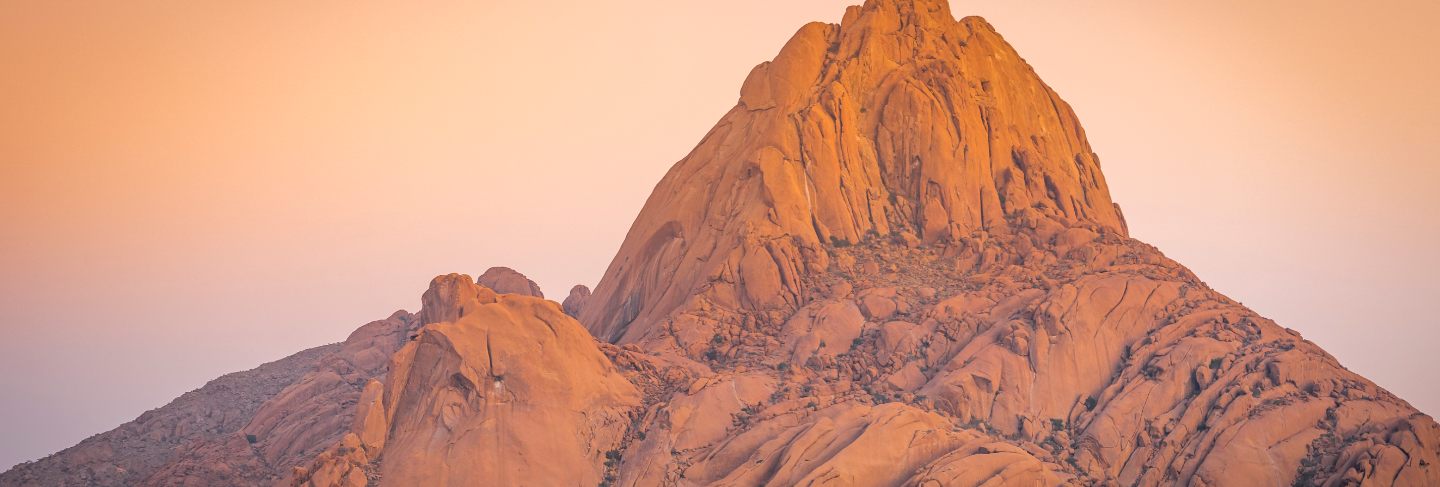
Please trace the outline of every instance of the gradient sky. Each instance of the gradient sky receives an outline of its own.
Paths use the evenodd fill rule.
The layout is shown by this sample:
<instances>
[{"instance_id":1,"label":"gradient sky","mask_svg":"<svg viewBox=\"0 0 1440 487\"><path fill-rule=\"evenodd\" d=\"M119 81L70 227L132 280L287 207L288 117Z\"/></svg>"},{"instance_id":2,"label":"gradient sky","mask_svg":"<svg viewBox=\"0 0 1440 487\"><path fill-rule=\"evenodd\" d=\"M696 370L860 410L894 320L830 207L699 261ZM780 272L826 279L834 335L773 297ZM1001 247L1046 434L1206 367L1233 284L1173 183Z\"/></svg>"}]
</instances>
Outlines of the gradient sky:
<instances>
[{"instance_id":1,"label":"gradient sky","mask_svg":"<svg viewBox=\"0 0 1440 487\"><path fill-rule=\"evenodd\" d=\"M847 0L613 1L137 1L0 0L0 332L0 469L50 453L129 420L215 377L345 337L353 328L402 308L413 310L432 275L506 265L522 270L558 300L575 283L595 284L655 182L735 103L742 79L807 20L838 21ZM1348 366L1430 413L1439 412L1440 324L1432 308L1440 290L1440 121L1439 3L1432 0L1212 2L955 0L953 12L984 15L1079 113L1133 233L1194 270L1212 286L1323 346Z\"/></svg>"}]
</instances>

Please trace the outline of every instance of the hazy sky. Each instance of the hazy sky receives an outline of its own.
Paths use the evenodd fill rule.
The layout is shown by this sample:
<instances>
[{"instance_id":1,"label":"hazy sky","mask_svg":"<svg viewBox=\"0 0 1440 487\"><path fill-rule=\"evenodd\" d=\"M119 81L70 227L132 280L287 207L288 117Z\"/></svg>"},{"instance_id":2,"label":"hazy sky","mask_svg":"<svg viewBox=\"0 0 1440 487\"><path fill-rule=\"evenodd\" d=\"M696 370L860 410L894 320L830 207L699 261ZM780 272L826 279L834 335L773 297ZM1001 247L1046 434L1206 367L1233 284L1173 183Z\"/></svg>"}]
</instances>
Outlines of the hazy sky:
<instances>
[{"instance_id":1,"label":"hazy sky","mask_svg":"<svg viewBox=\"0 0 1440 487\"><path fill-rule=\"evenodd\" d=\"M344 338L352 328L401 308L413 310L432 275L507 265L527 273L557 300L575 283L595 284L654 183L735 103L742 79L807 20L838 21L847 0L639 1L137 1L0 0L0 332L0 468L47 454L129 420L214 377ZM1079 113L1134 235L1187 265L1212 286L1319 343L1351 368L1431 413L1439 412L1440 324L1432 308L1440 291L1440 138L1439 3L1432 0L1207 2L956 0L954 13L985 15Z\"/></svg>"}]
</instances>

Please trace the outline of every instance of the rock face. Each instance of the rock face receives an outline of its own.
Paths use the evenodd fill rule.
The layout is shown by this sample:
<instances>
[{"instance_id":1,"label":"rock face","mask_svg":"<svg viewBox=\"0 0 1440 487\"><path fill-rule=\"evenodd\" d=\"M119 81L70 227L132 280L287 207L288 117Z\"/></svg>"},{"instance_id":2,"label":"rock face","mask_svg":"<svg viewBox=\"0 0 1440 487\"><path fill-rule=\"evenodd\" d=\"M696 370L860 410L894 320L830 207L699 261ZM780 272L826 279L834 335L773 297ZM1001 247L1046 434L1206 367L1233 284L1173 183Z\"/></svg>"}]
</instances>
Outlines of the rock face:
<instances>
[{"instance_id":1,"label":"rock face","mask_svg":"<svg viewBox=\"0 0 1440 487\"><path fill-rule=\"evenodd\" d=\"M0 478L11 484L485 485L766 486L811 485L938 486L1019 485L1440 485L1440 424L1348 369L1312 343L1211 289L1185 268L1130 237L1075 115L988 24L977 18L953 19L944 0L874 0L847 11L840 25L808 24L770 61L752 70L735 108L657 186L594 293L577 286L562 306L542 299L533 283L508 268L491 269L476 282L463 275L438 276L422 297L422 310L363 327L345 343L283 368L304 369L244 380L258 390L233 406L204 401L175 408L167 422L122 428ZM173 427L182 418L222 417L201 429Z\"/></svg>"},{"instance_id":2,"label":"rock face","mask_svg":"<svg viewBox=\"0 0 1440 487\"><path fill-rule=\"evenodd\" d=\"M580 324L564 314L556 303L520 294L499 295L462 275L437 277L426 294L450 296L445 314L453 320L430 324L392 358L386 382L372 381L360 401L352 430L335 448L318 458L313 468L296 470L294 483L309 485L364 485L374 477L393 485L597 485L606 477L606 454L614 455L629 425L628 412L639 404L639 392L616 369Z\"/></svg>"},{"instance_id":3,"label":"rock face","mask_svg":"<svg viewBox=\"0 0 1440 487\"><path fill-rule=\"evenodd\" d=\"M503 294L517 294L543 298L543 294L538 285L519 272L507 267L492 267L478 277L477 282L481 285Z\"/></svg>"}]
</instances>

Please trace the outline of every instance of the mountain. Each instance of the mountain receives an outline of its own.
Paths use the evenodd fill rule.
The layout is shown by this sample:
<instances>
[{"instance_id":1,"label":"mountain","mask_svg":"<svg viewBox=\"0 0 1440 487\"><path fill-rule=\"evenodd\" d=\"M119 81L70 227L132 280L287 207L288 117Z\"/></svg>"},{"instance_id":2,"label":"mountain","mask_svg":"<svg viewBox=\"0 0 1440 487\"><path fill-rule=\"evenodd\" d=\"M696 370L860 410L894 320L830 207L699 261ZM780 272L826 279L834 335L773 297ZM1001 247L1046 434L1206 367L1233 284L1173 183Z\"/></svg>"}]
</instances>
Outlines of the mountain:
<instances>
[{"instance_id":1,"label":"mountain","mask_svg":"<svg viewBox=\"0 0 1440 487\"><path fill-rule=\"evenodd\" d=\"M0 475L2 485L871 485L1440 485L1440 424L1342 365L1314 344L1209 288L1186 268L1131 237L1074 113L982 18L953 19L945 0L872 0L847 11L841 23L804 25L775 58L750 72L736 106L656 186L596 289L574 288L562 307L513 269L493 268L476 281L456 273L432 280L419 314L401 313L359 329L349 340L216 381L110 433Z\"/></svg>"}]
</instances>

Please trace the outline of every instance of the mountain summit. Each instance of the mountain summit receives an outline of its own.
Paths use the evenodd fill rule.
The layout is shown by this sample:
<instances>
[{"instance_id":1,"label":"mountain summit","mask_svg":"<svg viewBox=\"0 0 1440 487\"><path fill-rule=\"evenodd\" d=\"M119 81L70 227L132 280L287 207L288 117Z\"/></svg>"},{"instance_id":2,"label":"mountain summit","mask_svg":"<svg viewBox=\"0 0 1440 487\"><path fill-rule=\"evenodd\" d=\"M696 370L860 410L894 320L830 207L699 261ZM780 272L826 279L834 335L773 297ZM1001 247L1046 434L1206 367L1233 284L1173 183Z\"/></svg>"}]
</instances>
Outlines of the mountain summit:
<instances>
[{"instance_id":1,"label":"mountain summit","mask_svg":"<svg viewBox=\"0 0 1440 487\"><path fill-rule=\"evenodd\" d=\"M857 243L873 236L901 234L925 244L953 243L1002 226L1029 211L1125 234L1125 222L1109 193L1097 161L1073 112L982 18L952 19L945 1L893 0L849 8L840 26L812 22L801 29L773 60L756 66L745 81L739 102L687 157L670 170L646 203L582 319L599 338L625 343L649 337L657 323L699 294L730 301L744 309L792 308L810 298L798 284L801 276L830 266L827 248Z\"/></svg>"},{"instance_id":2,"label":"mountain summit","mask_svg":"<svg viewBox=\"0 0 1440 487\"><path fill-rule=\"evenodd\" d=\"M954 19L944 0L874 0L848 10L840 24L806 24L771 61L753 68L734 108L659 182L594 292L577 285L561 307L515 270L494 268L475 280L455 273L432 280L419 313L400 312L361 328L345 341L218 380L111 432L0 476L2 485L523 485L726 486L1233 485L1440 485L1440 424L1348 369L1314 344L1207 287L1187 269L1130 236L1075 114L983 19Z\"/></svg>"}]
</instances>

